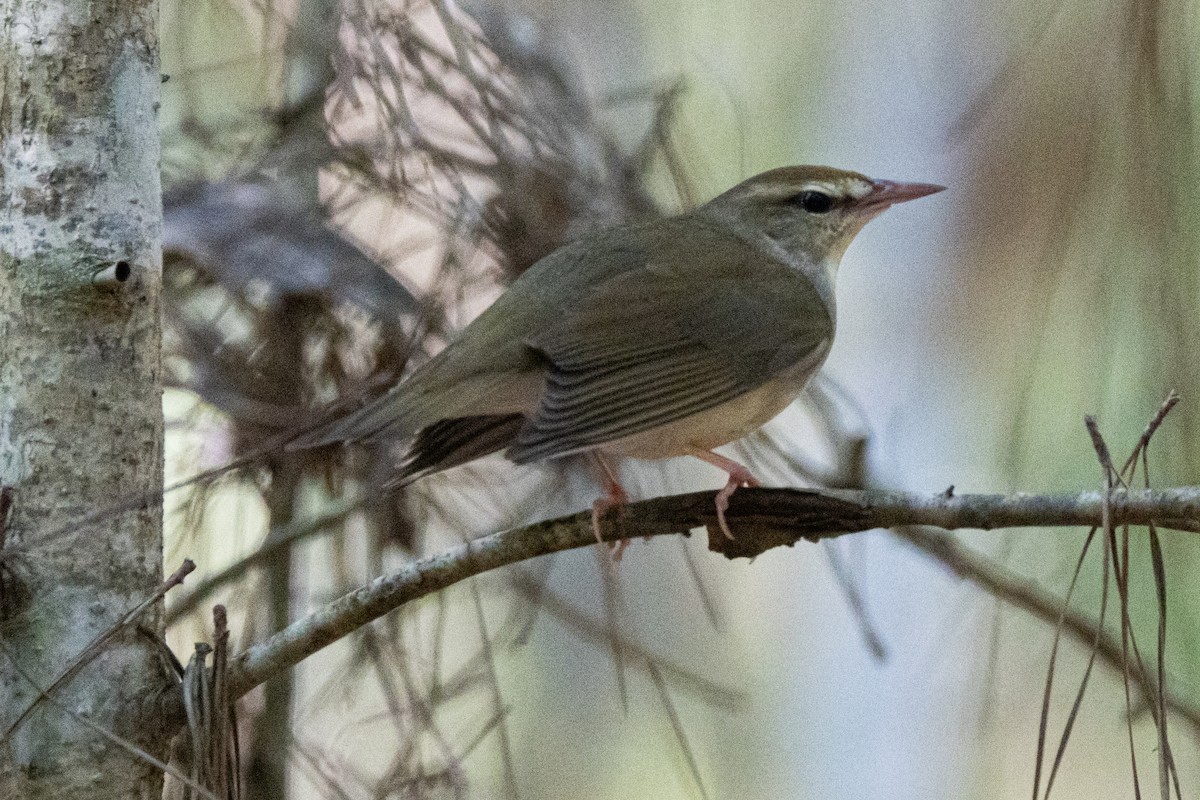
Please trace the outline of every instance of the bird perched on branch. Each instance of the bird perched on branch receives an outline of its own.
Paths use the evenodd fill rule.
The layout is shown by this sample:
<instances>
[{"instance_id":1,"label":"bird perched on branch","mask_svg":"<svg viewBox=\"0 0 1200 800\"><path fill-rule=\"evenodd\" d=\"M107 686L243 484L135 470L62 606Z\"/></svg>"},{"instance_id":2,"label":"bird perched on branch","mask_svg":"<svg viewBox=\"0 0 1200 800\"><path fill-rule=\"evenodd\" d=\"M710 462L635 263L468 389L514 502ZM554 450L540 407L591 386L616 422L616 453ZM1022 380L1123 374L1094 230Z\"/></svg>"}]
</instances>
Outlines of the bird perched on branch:
<instances>
[{"instance_id":1,"label":"bird perched on branch","mask_svg":"<svg viewBox=\"0 0 1200 800\"><path fill-rule=\"evenodd\" d=\"M736 488L757 483L746 467L712 451L757 429L791 404L823 362L831 347L835 326L834 278L844 251L865 224L892 205L942 191L941 185L873 180L857 173L810 165L778 168L752 177L692 211L646 223L616 227L580 238L539 260L444 350L387 393L360 409L294 439L290 449L384 437L412 440L398 476L404 483L499 451L518 464L586 452L597 463L606 494L593 505L593 524L599 537L599 515L628 501L609 459L615 455L654 460L688 454L721 468L730 478L715 500L720 528L730 536L724 513Z\"/></svg>"}]
</instances>

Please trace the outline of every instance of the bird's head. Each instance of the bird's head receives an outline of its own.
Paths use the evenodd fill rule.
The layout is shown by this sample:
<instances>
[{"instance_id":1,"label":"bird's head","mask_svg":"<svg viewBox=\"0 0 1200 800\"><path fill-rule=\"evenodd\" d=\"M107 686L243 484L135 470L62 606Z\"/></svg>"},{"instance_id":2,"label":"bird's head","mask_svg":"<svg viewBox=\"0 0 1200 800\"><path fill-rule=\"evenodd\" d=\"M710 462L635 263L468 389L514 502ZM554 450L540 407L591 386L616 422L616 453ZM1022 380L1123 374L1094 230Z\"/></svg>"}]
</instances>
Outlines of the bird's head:
<instances>
[{"instance_id":1,"label":"bird's head","mask_svg":"<svg viewBox=\"0 0 1200 800\"><path fill-rule=\"evenodd\" d=\"M742 182L709 202L702 210L738 227L767 236L792 256L810 264L836 266L851 241L865 224L892 205L936 193L946 188L938 185L875 180L858 173L819 166L792 166L767 171Z\"/></svg>"}]
</instances>

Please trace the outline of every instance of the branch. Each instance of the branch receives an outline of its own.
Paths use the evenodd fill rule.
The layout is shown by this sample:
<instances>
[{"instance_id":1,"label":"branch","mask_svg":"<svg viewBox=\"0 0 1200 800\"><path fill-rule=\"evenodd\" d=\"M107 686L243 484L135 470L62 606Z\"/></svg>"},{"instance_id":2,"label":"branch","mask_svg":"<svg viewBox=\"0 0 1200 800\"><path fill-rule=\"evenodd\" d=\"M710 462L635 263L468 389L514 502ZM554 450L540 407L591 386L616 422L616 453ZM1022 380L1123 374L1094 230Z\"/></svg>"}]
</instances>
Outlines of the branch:
<instances>
[{"instance_id":1,"label":"branch","mask_svg":"<svg viewBox=\"0 0 1200 800\"><path fill-rule=\"evenodd\" d=\"M729 541L717 531L713 491L652 499L632 504L621 513L609 513L602 521L602 539L611 543L625 537L684 533L696 527L708 527L710 549L730 557L753 557L770 548L879 528L916 525L951 529L968 528L989 530L1008 527L1099 526L1104 503L1102 492L1087 492L1075 495L927 495L901 492L774 489L742 489L733 496L727 516L738 538ZM542 555L595 544L590 512L586 512L489 535L408 565L347 594L240 654L231 662L231 697L241 696L279 672L399 606L486 571ZM1161 526L1195 532L1200 531L1200 487L1112 493L1112 525L1143 525L1151 521Z\"/></svg>"}]
</instances>

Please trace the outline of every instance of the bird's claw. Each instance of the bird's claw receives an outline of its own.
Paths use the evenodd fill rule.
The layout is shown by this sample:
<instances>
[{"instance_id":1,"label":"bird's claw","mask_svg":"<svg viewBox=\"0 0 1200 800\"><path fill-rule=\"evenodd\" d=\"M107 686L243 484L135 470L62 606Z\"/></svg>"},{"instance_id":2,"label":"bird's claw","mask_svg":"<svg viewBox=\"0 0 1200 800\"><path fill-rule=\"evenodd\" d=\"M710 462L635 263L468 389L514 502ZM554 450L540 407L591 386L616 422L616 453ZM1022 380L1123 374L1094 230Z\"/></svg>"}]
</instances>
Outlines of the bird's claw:
<instances>
[{"instance_id":1,"label":"bird's claw","mask_svg":"<svg viewBox=\"0 0 1200 800\"><path fill-rule=\"evenodd\" d=\"M729 478L724 488L717 494L715 503L717 512L718 525L721 531L728 540L735 540L725 517L725 513L729 504L729 499L737 489L743 486L754 488L760 485L759 481L745 468L735 464L736 469L730 469Z\"/></svg>"},{"instance_id":2,"label":"bird's claw","mask_svg":"<svg viewBox=\"0 0 1200 800\"><path fill-rule=\"evenodd\" d=\"M619 508L628 504L629 500L628 495L608 470L607 466L601 462L606 479L605 483L606 495L595 500L592 505L592 529L598 544L605 544L602 535L600 520L602 515L614 508ZM615 547L612 560L620 561L624 551L628 544L628 540L623 538L619 542L609 546Z\"/></svg>"}]
</instances>

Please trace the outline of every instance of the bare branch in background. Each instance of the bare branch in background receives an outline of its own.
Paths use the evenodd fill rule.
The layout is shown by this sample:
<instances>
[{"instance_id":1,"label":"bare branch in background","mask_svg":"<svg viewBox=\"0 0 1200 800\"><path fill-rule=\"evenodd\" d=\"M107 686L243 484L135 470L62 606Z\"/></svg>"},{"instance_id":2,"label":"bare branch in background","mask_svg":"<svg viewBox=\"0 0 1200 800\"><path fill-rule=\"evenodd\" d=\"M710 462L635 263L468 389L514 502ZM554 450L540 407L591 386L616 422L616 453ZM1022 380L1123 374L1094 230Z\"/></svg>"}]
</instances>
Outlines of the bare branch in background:
<instances>
[{"instance_id":1,"label":"bare branch in background","mask_svg":"<svg viewBox=\"0 0 1200 800\"><path fill-rule=\"evenodd\" d=\"M170 383L204 401L177 420L179 431L199 433L203 468L230 457L236 467L195 485L176 517L182 542L197 536L226 497L259 496L270 513L263 545L209 578L171 611L173 621L200 607L218 587L234 586L253 617L239 628L277 630L286 605L303 606L305 594L345 591L422 548L405 490L387 487L393 458L388 445L283 453L274 444L337 409L351 407L391 387L415 363L437 351L462 321L463 298L493 292L544 255L591 228L659 214L642 185L645 172L667 152L674 94L646 103L656 131L638 154L624 154L597 118L567 59L525 19L485 6L473 17L441 2L358 3L334 4L341 18L335 42L310 19L291 21L262 6L263 42L282 43L278 105L270 111L213 121L187 114L169 162L173 188L166 194L167 373ZM296 546L317 536L327 551L331 587L307 586L287 566ZM447 751L440 761L416 747L384 779L394 785L411 778L419 788L428 770L458 769ZM422 733L437 733L439 703L414 680L402 703L409 712L428 707ZM482 709L482 731L506 737L504 708ZM335 504L310 524L296 512L301 497ZM404 652L388 668L425 673L419 652ZM325 773L321 756L306 746L301 764L315 777ZM296 97L289 93L291 73L311 78ZM277 691L261 712L283 720ZM382 664L360 648L348 661ZM195 87L186 74L173 86Z\"/></svg>"}]
</instances>

